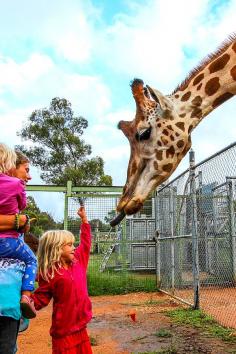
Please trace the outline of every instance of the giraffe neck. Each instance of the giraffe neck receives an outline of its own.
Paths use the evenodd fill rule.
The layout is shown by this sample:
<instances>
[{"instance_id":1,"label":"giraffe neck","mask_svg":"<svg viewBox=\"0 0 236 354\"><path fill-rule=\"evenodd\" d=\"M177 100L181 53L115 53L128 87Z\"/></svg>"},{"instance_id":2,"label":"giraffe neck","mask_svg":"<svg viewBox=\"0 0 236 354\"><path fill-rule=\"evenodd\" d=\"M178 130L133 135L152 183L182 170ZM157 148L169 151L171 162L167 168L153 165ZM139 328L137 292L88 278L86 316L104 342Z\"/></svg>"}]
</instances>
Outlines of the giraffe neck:
<instances>
[{"instance_id":1,"label":"giraffe neck","mask_svg":"<svg viewBox=\"0 0 236 354\"><path fill-rule=\"evenodd\" d=\"M217 107L236 94L236 36L229 39L217 52L209 57L197 68L192 72L189 76L175 91L171 96L177 116L189 123L188 126L192 126L191 130L198 125L201 120Z\"/></svg>"}]
</instances>

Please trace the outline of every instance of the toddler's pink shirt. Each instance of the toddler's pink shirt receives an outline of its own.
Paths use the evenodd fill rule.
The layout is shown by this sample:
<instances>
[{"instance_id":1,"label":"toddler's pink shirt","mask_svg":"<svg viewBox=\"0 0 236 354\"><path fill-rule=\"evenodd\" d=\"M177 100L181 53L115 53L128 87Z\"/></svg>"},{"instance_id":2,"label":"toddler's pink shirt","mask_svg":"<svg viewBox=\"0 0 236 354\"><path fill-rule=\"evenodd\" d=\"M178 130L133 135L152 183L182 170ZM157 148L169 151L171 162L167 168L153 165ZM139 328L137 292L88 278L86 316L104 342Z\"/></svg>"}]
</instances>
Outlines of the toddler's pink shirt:
<instances>
[{"instance_id":1,"label":"toddler's pink shirt","mask_svg":"<svg viewBox=\"0 0 236 354\"><path fill-rule=\"evenodd\" d=\"M13 215L23 210L26 206L26 197L25 186L23 181L17 178L9 176L0 172L0 214L5 215ZM17 238L20 233L15 230L10 230L6 231L0 231L0 238Z\"/></svg>"}]
</instances>

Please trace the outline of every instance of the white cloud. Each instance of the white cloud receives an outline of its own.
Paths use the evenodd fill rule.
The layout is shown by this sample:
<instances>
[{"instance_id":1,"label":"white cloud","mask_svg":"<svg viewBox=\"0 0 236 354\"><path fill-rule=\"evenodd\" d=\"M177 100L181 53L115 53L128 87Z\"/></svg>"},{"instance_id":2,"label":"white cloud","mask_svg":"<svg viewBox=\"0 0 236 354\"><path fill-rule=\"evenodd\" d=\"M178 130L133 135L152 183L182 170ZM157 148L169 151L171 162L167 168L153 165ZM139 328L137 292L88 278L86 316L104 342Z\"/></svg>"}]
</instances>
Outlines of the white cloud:
<instances>
[{"instance_id":1,"label":"white cloud","mask_svg":"<svg viewBox=\"0 0 236 354\"><path fill-rule=\"evenodd\" d=\"M192 67L192 65L196 65L203 57L216 48L224 38L235 29L235 21L233 20L236 9L235 1L226 4L213 15L210 11L210 5L214 3L205 0L195 1L182 0L178 1L166 0L148 1L148 6L140 3L135 8L135 12L130 16L121 14L117 17L112 25L99 33L100 38L97 44L97 50L106 62L110 69L117 73L123 73L131 78L136 77L141 77L151 85L154 84L165 93L170 93L184 77ZM191 58L186 58L186 49Z\"/></svg>"},{"instance_id":2,"label":"white cloud","mask_svg":"<svg viewBox=\"0 0 236 354\"><path fill-rule=\"evenodd\" d=\"M81 114L81 110L86 118L90 116L94 123L98 117L102 117L111 107L110 89L104 83L101 78L94 76L81 75L77 74L73 75L60 73L63 78L63 82L61 88L54 88L54 92L58 92L59 96L70 97L77 107L78 106Z\"/></svg>"},{"instance_id":3,"label":"white cloud","mask_svg":"<svg viewBox=\"0 0 236 354\"><path fill-rule=\"evenodd\" d=\"M28 107L41 108L49 105L51 99L57 96L66 98L70 100L74 109L79 108L79 114L83 114L87 119L87 115L94 119L98 117L103 117L106 112L110 109L111 105L110 90L102 81L101 77L68 73L55 65L51 59L47 56L34 53L24 62L20 64L9 58L1 58L0 63L0 69L1 73L0 82L0 92L5 94L5 100L1 99L0 108L4 109L4 114L12 114L8 111L14 110L14 100L20 100L20 104L27 111Z\"/></svg>"},{"instance_id":4,"label":"white cloud","mask_svg":"<svg viewBox=\"0 0 236 354\"><path fill-rule=\"evenodd\" d=\"M114 71L123 72L131 77L140 76L152 82L158 80L163 87L167 87L181 72L181 65L184 59L183 46L190 41L192 31L194 26L204 10L206 5L204 0L196 2L181 1L175 2L169 0L165 1L149 1L148 5L145 9L143 4L136 7L136 11L134 16L121 15L117 17L115 23L100 34L99 48L102 52L103 57ZM188 12L188 16L184 15Z\"/></svg>"},{"instance_id":5,"label":"white cloud","mask_svg":"<svg viewBox=\"0 0 236 354\"><path fill-rule=\"evenodd\" d=\"M19 64L11 58L1 57L0 60L0 69L1 73L0 80L0 92L4 92L6 91L12 93L17 96L22 94L29 87L34 85L36 80L45 75L52 69L53 65L52 61L49 57L35 53L33 53L28 60L24 62Z\"/></svg>"},{"instance_id":6,"label":"white cloud","mask_svg":"<svg viewBox=\"0 0 236 354\"><path fill-rule=\"evenodd\" d=\"M50 32L49 36L45 38L56 51L66 59L76 63L85 61L90 59L92 49L93 37L93 32L85 15L81 10L77 10L77 13L70 16L70 21L69 26L63 26L59 28L59 34L58 31L58 26L56 32ZM51 29L51 23L50 26Z\"/></svg>"},{"instance_id":7,"label":"white cloud","mask_svg":"<svg viewBox=\"0 0 236 354\"><path fill-rule=\"evenodd\" d=\"M93 155L98 155L102 156L105 161L110 160L110 161L118 159L122 156L126 156L129 151L129 144L127 139L122 132L117 126L119 121L124 120L130 120L134 118L133 112L127 109L119 110L105 114L104 116L88 128L84 135L87 142L88 142L92 145Z\"/></svg>"},{"instance_id":8,"label":"white cloud","mask_svg":"<svg viewBox=\"0 0 236 354\"><path fill-rule=\"evenodd\" d=\"M5 143L12 147L15 147L13 146L21 143L21 142L20 138L16 136L16 132L21 130L23 120L31 113L33 109L32 110L26 109L15 109L10 107L9 106L7 110L5 106L5 113L1 113L0 116L1 129L0 132L0 141Z\"/></svg>"}]
</instances>

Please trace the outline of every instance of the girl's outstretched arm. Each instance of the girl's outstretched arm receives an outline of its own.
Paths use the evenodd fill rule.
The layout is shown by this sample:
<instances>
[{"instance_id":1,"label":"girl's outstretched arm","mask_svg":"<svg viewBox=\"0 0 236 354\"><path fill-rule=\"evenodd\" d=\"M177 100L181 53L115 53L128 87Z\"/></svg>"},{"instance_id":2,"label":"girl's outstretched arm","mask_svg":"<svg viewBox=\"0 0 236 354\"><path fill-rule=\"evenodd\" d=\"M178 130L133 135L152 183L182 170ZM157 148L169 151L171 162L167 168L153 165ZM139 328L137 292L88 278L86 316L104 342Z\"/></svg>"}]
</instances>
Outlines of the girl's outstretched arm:
<instances>
[{"instance_id":1,"label":"girl's outstretched arm","mask_svg":"<svg viewBox=\"0 0 236 354\"><path fill-rule=\"evenodd\" d=\"M31 296L34 301L34 303L36 310L39 310L44 307L48 305L52 297L51 287L49 282L40 277L39 280L39 286Z\"/></svg>"},{"instance_id":2,"label":"girl's outstretched arm","mask_svg":"<svg viewBox=\"0 0 236 354\"><path fill-rule=\"evenodd\" d=\"M78 209L77 213L80 217L81 218L81 222L84 223L88 223L87 215L86 214L85 208L86 207L82 206Z\"/></svg>"},{"instance_id":3,"label":"girl's outstretched arm","mask_svg":"<svg viewBox=\"0 0 236 354\"><path fill-rule=\"evenodd\" d=\"M80 235L80 245L76 248L75 253L75 258L78 258L85 267L86 269L88 262L90 253L91 243L91 230L84 207L83 206L78 209L77 213L80 217L82 222L81 226Z\"/></svg>"}]
</instances>

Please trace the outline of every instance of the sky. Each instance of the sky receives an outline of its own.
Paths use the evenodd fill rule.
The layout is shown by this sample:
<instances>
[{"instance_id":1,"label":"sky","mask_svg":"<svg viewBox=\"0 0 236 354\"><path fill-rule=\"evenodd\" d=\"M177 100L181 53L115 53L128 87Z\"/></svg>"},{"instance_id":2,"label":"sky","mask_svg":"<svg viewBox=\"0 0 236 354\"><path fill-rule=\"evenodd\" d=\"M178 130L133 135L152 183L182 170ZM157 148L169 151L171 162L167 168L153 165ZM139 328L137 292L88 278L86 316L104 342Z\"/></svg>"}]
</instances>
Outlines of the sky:
<instances>
[{"instance_id":1,"label":"sky","mask_svg":"<svg viewBox=\"0 0 236 354\"><path fill-rule=\"evenodd\" d=\"M135 104L130 88L130 81L136 77L165 94L170 94L175 88L202 59L217 48L235 29L236 0L55 0L12 0L8 1L0 0L0 120L1 124L0 141L12 146L23 143L15 133L21 130L33 110L48 107L53 97L67 98L70 102L75 115L81 115L88 120L89 126L84 135L84 140L92 145L93 156L101 156L105 162L105 173L112 176L114 185L121 185L125 184L129 152L128 142L116 125L121 120L133 120L135 112ZM207 116L191 135L197 163L235 141L236 132L235 115L235 99L232 98ZM43 184L39 177L39 171L32 167L32 184ZM174 174L176 176L189 166L186 156ZM42 207L46 207L45 198L41 197L40 202Z\"/></svg>"}]
</instances>

